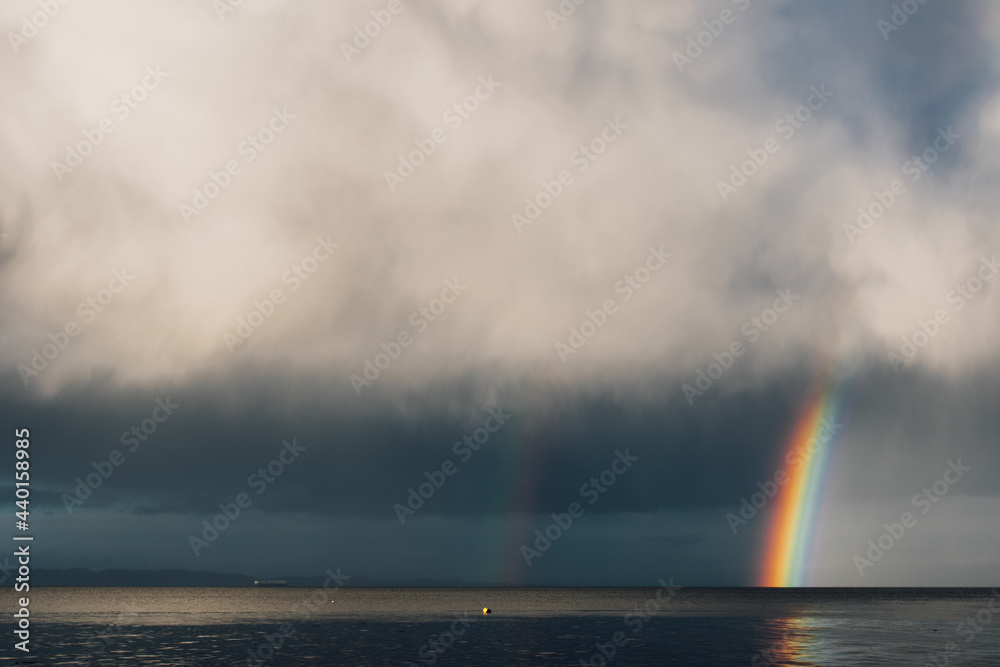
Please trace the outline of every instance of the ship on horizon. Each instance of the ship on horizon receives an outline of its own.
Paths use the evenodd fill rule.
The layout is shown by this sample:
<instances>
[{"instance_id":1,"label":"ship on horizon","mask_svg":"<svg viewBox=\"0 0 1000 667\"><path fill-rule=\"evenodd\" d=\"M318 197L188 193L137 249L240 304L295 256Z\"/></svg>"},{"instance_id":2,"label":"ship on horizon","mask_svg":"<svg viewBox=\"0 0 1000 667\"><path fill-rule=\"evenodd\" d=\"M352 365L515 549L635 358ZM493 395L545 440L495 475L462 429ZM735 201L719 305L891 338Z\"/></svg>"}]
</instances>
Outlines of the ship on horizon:
<instances>
[{"instance_id":1,"label":"ship on horizon","mask_svg":"<svg viewBox=\"0 0 1000 667\"><path fill-rule=\"evenodd\" d=\"M287 582L284 580L255 580L253 585L260 587L282 587L287 586Z\"/></svg>"}]
</instances>

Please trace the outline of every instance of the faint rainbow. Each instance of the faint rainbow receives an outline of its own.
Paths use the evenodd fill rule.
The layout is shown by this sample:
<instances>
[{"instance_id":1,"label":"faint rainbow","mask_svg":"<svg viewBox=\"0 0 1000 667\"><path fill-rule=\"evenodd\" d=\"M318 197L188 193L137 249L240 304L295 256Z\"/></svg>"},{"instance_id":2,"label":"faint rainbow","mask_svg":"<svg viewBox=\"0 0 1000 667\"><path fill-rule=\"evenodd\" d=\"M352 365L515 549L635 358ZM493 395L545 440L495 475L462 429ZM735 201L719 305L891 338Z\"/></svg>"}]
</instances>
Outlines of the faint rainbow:
<instances>
[{"instance_id":1,"label":"faint rainbow","mask_svg":"<svg viewBox=\"0 0 1000 667\"><path fill-rule=\"evenodd\" d=\"M479 557L485 565L484 578L492 584L521 585L529 581L520 547L527 540L529 544L533 529L537 527L534 508L542 487L541 482L546 444L553 436L555 421L554 416L548 415L529 417L518 415L506 425L496 446L495 474L491 475L483 491L491 498L490 507L497 508L500 525L495 529L485 529Z\"/></svg>"},{"instance_id":2,"label":"faint rainbow","mask_svg":"<svg viewBox=\"0 0 1000 667\"><path fill-rule=\"evenodd\" d=\"M770 587L796 587L806 585L812 548L817 538L816 528L832 450L836 439L836 416L841 403L842 383L830 376L811 396L798 416L787 443L782 461L788 480L778 490L774 512L767 532L759 585Z\"/></svg>"}]
</instances>

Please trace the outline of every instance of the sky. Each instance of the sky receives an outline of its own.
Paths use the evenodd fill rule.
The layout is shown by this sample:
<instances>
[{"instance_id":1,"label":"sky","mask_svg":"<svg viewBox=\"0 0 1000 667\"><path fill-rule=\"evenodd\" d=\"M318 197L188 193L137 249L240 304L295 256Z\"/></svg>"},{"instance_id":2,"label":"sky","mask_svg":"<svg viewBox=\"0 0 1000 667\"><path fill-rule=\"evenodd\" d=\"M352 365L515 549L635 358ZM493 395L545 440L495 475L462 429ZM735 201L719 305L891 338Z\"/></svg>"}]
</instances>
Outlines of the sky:
<instances>
[{"instance_id":1,"label":"sky","mask_svg":"<svg viewBox=\"0 0 1000 667\"><path fill-rule=\"evenodd\" d=\"M781 469L789 433L815 392L838 391L840 405L823 475L806 580L818 586L991 586L1000 575L1000 349L997 345L1000 145L1000 7L987 2L656 2L396 1L282 3L276 0L52 3L11 0L0 8L0 317L0 418L6 438L29 428L34 567L215 570L262 577L323 575L327 568L381 580L457 580L482 584L599 585L755 585L775 502L734 530L728 517ZM907 511L917 519L869 568L856 562ZM12 477L0 484L6 529L15 534ZM932 503L917 498L941 479Z\"/></svg>"}]
</instances>

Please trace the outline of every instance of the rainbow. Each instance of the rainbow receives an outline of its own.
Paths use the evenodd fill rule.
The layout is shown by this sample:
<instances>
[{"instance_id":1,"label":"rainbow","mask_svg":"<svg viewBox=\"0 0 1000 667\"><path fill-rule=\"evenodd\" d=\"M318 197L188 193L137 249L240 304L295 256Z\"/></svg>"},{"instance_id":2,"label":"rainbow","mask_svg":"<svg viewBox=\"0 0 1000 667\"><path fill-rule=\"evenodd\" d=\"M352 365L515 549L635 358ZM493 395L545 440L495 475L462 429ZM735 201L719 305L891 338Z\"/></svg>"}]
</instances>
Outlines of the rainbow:
<instances>
[{"instance_id":1,"label":"rainbow","mask_svg":"<svg viewBox=\"0 0 1000 667\"><path fill-rule=\"evenodd\" d=\"M840 383L827 379L812 395L797 418L786 446L783 461L787 481L779 488L766 538L760 573L760 587L796 587L805 585L810 558L818 532L816 528L828 465L838 426L834 425L840 402Z\"/></svg>"}]
</instances>

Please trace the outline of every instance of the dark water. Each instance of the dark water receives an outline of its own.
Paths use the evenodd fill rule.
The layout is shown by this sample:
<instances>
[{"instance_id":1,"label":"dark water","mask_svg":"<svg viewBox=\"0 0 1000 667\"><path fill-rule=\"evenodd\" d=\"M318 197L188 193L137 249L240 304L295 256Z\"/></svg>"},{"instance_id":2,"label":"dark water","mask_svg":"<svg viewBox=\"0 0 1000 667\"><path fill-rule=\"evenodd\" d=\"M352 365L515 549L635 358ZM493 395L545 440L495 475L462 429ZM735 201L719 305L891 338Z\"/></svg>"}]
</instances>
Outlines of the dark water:
<instances>
[{"instance_id":1,"label":"dark water","mask_svg":"<svg viewBox=\"0 0 1000 667\"><path fill-rule=\"evenodd\" d=\"M31 590L31 654L13 650L14 637L8 630L0 664L72 665L582 665L748 665L853 666L1000 665L1000 593L986 589L820 589L774 590L748 589L565 588L547 589L491 588L438 589L344 588L330 591L308 588L44 588ZM14 609L14 593L8 589L0 592L5 614ZM494 613L483 615L482 606L490 606Z\"/></svg>"}]
</instances>

